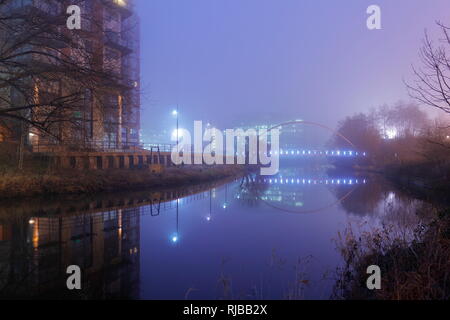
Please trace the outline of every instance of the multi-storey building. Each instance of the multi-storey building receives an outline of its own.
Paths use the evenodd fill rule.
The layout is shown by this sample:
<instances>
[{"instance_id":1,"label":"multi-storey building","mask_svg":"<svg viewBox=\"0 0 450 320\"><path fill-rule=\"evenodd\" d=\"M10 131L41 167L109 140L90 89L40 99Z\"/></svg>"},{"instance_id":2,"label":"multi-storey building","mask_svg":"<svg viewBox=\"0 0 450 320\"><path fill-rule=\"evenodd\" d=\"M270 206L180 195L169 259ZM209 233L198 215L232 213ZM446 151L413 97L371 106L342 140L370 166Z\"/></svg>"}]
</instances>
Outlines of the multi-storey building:
<instances>
[{"instance_id":1,"label":"multi-storey building","mask_svg":"<svg viewBox=\"0 0 450 320\"><path fill-rule=\"evenodd\" d=\"M65 112L61 116L70 118L70 122L61 121L51 127L51 135L44 133L32 126L24 125L16 126L16 141L19 130L21 138L31 145L52 144L56 143L94 146L98 144L116 147L139 144L140 120L140 96L139 21L135 11L133 0L81 0L75 1L57 0L11 0L9 7L1 10L38 10L50 16L61 17L67 17L66 12L68 6L75 3L81 7L82 16L81 31L71 31L61 25L60 29L66 36L78 35L81 47L90 54L92 60L98 69L114 76L115 81L109 82L94 94L87 88L79 108L71 109L69 113ZM63 95L71 85L70 80L50 81L43 79L34 83L30 86L34 92L34 98L38 102L42 99L56 98ZM34 64L39 63L52 65L53 61L43 61L43 55L36 56L30 55L27 63ZM77 55L77 48L61 48L61 52L76 59ZM0 132L4 140L7 135L2 128ZM34 112L34 116L39 116L39 112ZM79 63L83 63L81 55Z\"/></svg>"}]
</instances>

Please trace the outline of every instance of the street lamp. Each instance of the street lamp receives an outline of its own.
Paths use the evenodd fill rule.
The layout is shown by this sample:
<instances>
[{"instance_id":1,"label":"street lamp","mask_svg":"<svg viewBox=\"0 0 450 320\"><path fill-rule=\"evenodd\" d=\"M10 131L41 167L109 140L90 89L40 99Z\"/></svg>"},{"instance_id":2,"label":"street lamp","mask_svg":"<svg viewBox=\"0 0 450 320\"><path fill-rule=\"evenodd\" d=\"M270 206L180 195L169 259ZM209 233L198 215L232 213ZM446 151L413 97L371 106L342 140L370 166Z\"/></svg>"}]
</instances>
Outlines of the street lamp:
<instances>
[{"instance_id":1,"label":"street lamp","mask_svg":"<svg viewBox=\"0 0 450 320\"><path fill-rule=\"evenodd\" d=\"M178 114L179 116L178 108L178 104L176 108L172 111L172 115L176 118L176 139L177 149L179 152L178 148L179 140L179 121Z\"/></svg>"}]
</instances>

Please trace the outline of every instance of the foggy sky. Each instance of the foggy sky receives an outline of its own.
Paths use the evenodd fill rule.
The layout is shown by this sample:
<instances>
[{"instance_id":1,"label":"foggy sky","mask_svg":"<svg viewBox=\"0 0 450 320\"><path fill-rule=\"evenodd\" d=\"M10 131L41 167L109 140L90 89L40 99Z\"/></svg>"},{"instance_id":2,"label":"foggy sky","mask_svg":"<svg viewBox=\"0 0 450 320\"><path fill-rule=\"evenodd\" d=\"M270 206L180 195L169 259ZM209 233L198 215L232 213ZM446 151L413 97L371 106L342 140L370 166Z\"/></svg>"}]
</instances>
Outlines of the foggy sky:
<instances>
[{"instance_id":1,"label":"foggy sky","mask_svg":"<svg viewBox=\"0 0 450 320\"><path fill-rule=\"evenodd\" d=\"M151 129L171 129L175 125L170 113L177 102L180 107L180 126L190 127L194 120L209 121L220 128L231 128L243 124L300 119L320 122L331 126L347 115L381 105L409 99L402 78L411 79L411 64L416 62L425 27L433 34L437 31L435 20L450 23L450 2L443 0L370 0L348 0L344 1L318 0L136 0L141 20L142 106L142 129L144 136ZM382 8L382 30L369 31L366 26L366 8L373 3Z\"/></svg>"}]
</instances>

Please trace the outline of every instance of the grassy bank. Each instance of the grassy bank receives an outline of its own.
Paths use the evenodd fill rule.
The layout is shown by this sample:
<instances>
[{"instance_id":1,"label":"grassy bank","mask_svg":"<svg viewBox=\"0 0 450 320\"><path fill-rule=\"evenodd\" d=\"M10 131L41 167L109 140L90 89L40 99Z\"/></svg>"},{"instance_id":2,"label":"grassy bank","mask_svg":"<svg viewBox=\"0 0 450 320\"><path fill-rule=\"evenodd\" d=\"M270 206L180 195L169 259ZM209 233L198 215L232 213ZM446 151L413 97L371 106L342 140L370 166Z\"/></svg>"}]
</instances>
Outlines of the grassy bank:
<instances>
[{"instance_id":1,"label":"grassy bank","mask_svg":"<svg viewBox=\"0 0 450 320\"><path fill-rule=\"evenodd\" d=\"M241 175L245 171L244 167L236 166L224 166L202 167L176 167L168 168L162 173L156 174L146 170L102 170L90 171L66 170L52 171L44 173L34 173L30 171L14 171L2 172L0 180L0 198L30 197L44 195L76 194L119 191L136 190L144 188L165 187L173 187L208 182L224 178Z\"/></svg>"}]
</instances>

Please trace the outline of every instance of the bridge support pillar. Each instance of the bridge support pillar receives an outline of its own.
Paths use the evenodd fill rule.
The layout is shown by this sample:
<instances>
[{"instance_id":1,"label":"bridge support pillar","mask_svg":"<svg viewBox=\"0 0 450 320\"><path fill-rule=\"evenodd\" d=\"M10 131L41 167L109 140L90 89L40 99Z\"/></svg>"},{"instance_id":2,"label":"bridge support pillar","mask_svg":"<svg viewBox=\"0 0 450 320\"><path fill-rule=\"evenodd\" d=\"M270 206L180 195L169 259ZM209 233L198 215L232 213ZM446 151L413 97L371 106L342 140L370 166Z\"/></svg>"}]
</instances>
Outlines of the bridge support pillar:
<instances>
[{"instance_id":1,"label":"bridge support pillar","mask_svg":"<svg viewBox=\"0 0 450 320\"><path fill-rule=\"evenodd\" d=\"M89 169L94 170L98 169L97 166L97 157L90 156L88 159L89 159Z\"/></svg>"},{"instance_id":2,"label":"bridge support pillar","mask_svg":"<svg viewBox=\"0 0 450 320\"><path fill-rule=\"evenodd\" d=\"M124 169L130 169L130 166L129 155L124 155Z\"/></svg>"},{"instance_id":3,"label":"bridge support pillar","mask_svg":"<svg viewBox=\"0 0 450 320\"><path fill-rule=\"evenodd\" d=\"M109 169L109 165L110 163L109 158L110 160L109 156L102 156L102 169L104 170Z\"/></svg>"}]
</instances>

